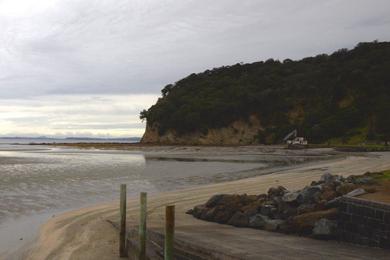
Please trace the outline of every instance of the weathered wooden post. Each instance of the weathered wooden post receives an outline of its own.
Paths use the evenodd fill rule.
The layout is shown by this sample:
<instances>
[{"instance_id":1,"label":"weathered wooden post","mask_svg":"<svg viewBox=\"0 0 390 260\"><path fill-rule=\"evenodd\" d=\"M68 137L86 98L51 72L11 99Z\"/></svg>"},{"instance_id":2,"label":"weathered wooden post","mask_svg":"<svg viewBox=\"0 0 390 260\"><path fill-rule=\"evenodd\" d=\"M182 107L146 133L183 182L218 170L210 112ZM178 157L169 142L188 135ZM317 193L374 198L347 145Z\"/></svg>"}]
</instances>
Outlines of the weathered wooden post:
<instances>
[{"instance_id":1,"label":"weathered wooden post","mask_svg":"<svg viewBox=\"0 0 390 260\"><path fill-rule=\"evenodd\" d=\"M174 250L174 236L175 216L175 206L173 205L169 205L171 206L166 206L166 215L165 236L164 257L165 260L173 260Z\"/></svg>"},{"instance_id":2,"label":"weathered wooden post","mask_svg":"<svg viewBox=\"0 0 390 260\"><path fill-rule=\"evenodd\" d=\"M140 215L139 234L139 247L140 245L139 254L139 259L141 260L145 260L146 258L146 228L147 208L147 193L145 192L141 192L140 195Z\"/></svg>"},{"instance_id":3,"label":"weathered wooden post","mask_svg":"<svg viewBox=\"0 0 390 260\"><path fill-rule=\"evenodd\" d=\"M126 188L126 184L121 184L120 189L120 238L119 249L120 257L127 257L126 238L126 199L127 193Z\"/></svg>"}]
</instances>

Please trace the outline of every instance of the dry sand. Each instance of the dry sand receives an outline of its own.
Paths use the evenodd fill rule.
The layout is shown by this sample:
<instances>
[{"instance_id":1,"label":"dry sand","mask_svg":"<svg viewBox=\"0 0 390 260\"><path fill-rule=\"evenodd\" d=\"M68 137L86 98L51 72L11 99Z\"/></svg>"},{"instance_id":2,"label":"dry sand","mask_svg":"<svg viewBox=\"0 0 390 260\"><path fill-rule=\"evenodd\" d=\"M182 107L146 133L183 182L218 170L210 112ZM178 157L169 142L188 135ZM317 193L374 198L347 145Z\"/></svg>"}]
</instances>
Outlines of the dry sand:
<instances>
[{"instance_id":1,"label":"dry sand","mask_svg":"<svg viewBox=\"0 0 390 260\"><path fill-rule=\"evenodd\" d=\"M219 193L240 193L257 194L266 192L269 187L277 185L282 185L289 189L298 189L308 184L313 180L317 180L324 172L328 171L334 174L346 176L353 174L361 174L367 171L376 171L390 169L390 153L372 153L367 156L350 156L343 160L325 161L275 173L236 181L203 186L161 194L148 198L148 225L158 229L162 227L163 221L163 210L165 205L176 204L176 224L178 232L189 232L197 228L211 230L225 226L198 220L184 213L185 211L200 203L204 203L211 195ZM26 259L118 259L118 233L106 220L118 221L118 202L114 203L76 210L51 218L41 229L39 237L28 254L23 257ZM138 199L129 199L128 204L128 218L130 226L137 223ZM226 230L233 233L235 232L253 234L256 230L242 229L226 226ZM317 241L318 246L327 242ZM214 236L211 231L206 236ZM290 241L295 238L290 236Z\"/></svg>"}]
</instances>

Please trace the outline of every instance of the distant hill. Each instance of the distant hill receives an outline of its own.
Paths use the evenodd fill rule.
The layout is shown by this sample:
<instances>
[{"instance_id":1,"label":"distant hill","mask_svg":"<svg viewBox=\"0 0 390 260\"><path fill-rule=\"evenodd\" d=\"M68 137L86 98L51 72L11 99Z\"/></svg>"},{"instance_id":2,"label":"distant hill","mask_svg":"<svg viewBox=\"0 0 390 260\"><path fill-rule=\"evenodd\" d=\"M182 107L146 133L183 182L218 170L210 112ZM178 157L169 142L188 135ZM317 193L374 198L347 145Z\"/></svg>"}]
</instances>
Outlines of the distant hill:
<instances>
[{"instance_id":1,"label":"distant hill","mask_svg":"<svg viewBox=\"0 0 390 260\"><path fill-rule=\"evenodd\" d=\"M141 112L140 118L147 120L147 127L142 142L147 143L218 144L247 144L260 143L271 144L280 143L286 134L295 129L312 143L320 143L332 141L346 143L358 143L367 140L389 141L390 134L390 42L374 42L359 43L353 50L341 49L330 55L322 54L296 61L288 59L281 61L272 59L248 64L238 64L211 69L197 74L193 74L172 84L165 86L162 90L162 96L155 105Z\"/></svg>"},{"instance_id":2,"label":"distant hill","mask_svg":"<svg viewBox=\"0 0 390 260\"><path fill-rule=\"evenodd\" d=\"M139 142L141 138L140 137L114 138L110 138L88 137L71 137L59 138L42 136L36 137L31 137L13 136L15 137L7 136L3 136L5 137L0 136L0 143L5 143L3 142L10 143L52 143L90 143L94 142L103 143L130 143Z\"/></svg>"}]
</instances>

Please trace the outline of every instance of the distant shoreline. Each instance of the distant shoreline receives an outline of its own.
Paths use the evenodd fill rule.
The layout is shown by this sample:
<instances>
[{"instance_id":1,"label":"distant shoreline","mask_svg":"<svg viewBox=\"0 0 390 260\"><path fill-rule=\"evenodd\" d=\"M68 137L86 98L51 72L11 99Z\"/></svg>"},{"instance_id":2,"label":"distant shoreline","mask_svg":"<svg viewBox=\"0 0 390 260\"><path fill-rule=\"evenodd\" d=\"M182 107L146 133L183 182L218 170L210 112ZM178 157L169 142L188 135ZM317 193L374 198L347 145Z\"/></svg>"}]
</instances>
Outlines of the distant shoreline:
<instances>
[{"instance_id":1,"label":"distant shoreline","mask_svg":"<svg viewBox=\"0 0 390 260\"><path fill-rule=\"evenodd\" d=\"M59 143L56 142L52 143L29 143L29 145L39 145L54 146L73 147L83 149L120 149L127 150L131 148L156 147L252 147L257 146L274 148L275 147L281 148L285 147L287 149L287 145L283 144L271 145L258 144L242 145L236 144L238 145L210 144L166 144L152 143L130 142L83 142L63 143ZM331 148L341 152L369 152L390 151L390 146L380 145L339 145L317 144L311 144L305 149L326 148Z\"/></svg>"}]
</instances>

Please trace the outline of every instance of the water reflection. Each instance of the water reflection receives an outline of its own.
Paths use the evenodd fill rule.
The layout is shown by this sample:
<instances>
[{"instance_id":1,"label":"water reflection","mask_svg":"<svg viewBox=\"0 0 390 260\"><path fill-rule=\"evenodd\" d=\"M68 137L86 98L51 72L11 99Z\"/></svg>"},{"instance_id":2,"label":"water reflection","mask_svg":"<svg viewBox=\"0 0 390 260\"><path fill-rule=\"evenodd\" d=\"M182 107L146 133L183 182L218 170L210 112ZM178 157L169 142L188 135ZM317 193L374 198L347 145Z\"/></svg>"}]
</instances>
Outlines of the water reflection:
<instances>
[{"instance_id":1,"label":"water reflection","mask_svg":"<svg viewBox=\"0 0 390 260\"><path fill-rule=\"evenodd\" d=\"M110 201L118 197L119 183L127 183L129 195L134 195L142 191L153 192L170 190L191 185L212 182L215 175L222 174L228 174L249 169L264 167L266 164L253 162L241 163L227 161L209 160L172 159L166 160L152 157L148 158L143 153L131 152L66 149L38 147L34 150L27 146L21 146L17 149L0 151L0 223L8 218L27 215L59 209L73 208L94 203Z\"/></svg>"}]
</instances>

